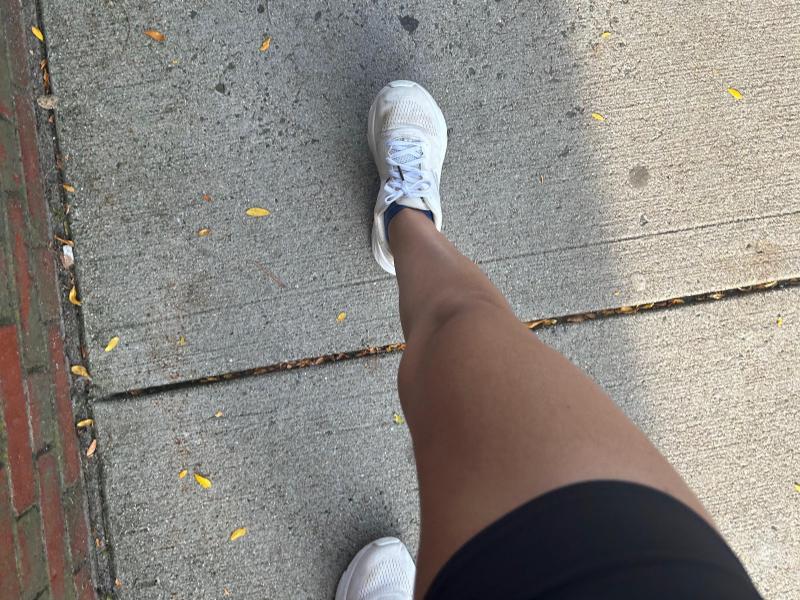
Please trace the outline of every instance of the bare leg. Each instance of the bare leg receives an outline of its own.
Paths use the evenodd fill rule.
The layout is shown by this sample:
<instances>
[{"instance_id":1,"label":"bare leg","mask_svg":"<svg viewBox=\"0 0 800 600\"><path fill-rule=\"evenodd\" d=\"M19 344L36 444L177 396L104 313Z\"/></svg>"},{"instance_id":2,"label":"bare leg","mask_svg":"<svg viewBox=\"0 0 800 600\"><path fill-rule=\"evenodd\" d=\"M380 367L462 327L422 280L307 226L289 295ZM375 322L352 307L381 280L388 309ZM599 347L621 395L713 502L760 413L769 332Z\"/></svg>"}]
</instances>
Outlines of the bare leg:
<instances>
[{"instance_id":1,"label":"bare leg","mask_svg":"<svg viewBox=\"0 0 800 600\"><path fill-rule=\"evenodd\" d=\"M594 382L568 360L538 340L515 316L504 298L480 270L439 233L426 216L414 210L402 210L390 223L390 237L400 289L400 310L407 346L399 371L399 395L412 435L418 471L422 522L416 587L417 597L421 597L447 559L472 536L503 515L536 496L571 483L595 479L619 479L645 484L673 495L711 521L703 507L672 467Z\"/></svg>"}]
</instances>

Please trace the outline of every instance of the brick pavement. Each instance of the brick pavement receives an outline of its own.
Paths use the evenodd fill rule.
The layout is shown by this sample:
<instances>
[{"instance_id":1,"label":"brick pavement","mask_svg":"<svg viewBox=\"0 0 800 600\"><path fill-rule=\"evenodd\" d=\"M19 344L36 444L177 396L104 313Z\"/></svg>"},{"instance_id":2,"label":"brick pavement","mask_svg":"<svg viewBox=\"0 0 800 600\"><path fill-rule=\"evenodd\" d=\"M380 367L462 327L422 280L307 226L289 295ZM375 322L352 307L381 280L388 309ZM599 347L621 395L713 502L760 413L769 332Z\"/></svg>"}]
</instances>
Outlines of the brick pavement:
<instances>
[{"instance_id":1,"label":"brick pavement","mask_svg":"<svg viewBox=\"0 0 800 600\"><path fill-rule=\"evenodd\" d=\"M4 29L0 47L0 411L0 598L95 599L89 548L89 533L78 436L71 395L71 377L65 355L60 301L65 293L58 279L56 247L53 243L37 143L37 136L33 81L39 43L30 31L29 18L17 0L0 0L0 12Z\"/></svg>"}]
</instances>

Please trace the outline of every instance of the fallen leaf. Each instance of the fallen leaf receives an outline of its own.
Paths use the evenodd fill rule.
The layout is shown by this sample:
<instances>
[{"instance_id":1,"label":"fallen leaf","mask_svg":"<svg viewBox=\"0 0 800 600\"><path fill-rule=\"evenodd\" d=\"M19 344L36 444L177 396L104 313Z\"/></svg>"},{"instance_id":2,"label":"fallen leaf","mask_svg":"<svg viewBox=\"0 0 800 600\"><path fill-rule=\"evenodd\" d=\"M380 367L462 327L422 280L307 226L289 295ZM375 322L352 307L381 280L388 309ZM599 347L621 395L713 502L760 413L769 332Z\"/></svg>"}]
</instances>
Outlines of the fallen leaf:
<instances>
[{"instance_id":1,"label":"fallen leaf","mask_svg":"<svg viewBox=\"0 0 800 600\"><path fill-rule=\"evenodd\" d=\"M245 527L241 527L236 529L230 534L229 539L230 541L234 541L242 537L247 534L247 530Z\"/></svg>"},{"instance_id":2,"label":"fallen leaf","mask_svg":"<svg viewBox=\"0 0 800 600\"><path fill-rule=\"evenodd\" d=\"M398 425L402 425L406 422L403 416L396 412L393 415L392 419L394 423Z\"/></svg>"},{"instance_id":3,"label":"fallen leaf","mask_svg":"<svg viewBox=\"0 0 800 600\"><path fill-rule=\"evenodd\" d=\"M738 101L742 99L743 95L742 94L739 90L735 88L729 87L727 91L734 99Z\"/></svg>"},{"instance_id":4,"label":"fallen leaf","mask_svg":"<svg viewBox=\"0 0 800 600\"><path fill-rule=\"evenodd\" d=\"M223 417L223 412L220 410L219 410L215 412L214 415L215 418L219 418Z\"/></svg>"},{"instance_id":5,"label":"fallen leaf","mask_svg":"<svg viewBox=\"0 0 800 600\"><path fill-rule=\"evenodd\" d=\"M197 235L200 237L207 237L210 233L210 229L208 228L202 228L198 230Z\"/></svg>"},{"instance_id":6,"label":"fallen leaf","mask_svg":"<svg viewBox=\"0 0 800 600\"><path fill-rule=\"evenodd\" d=\"M115 336L111 338L107 344L104 349L105 352L110 352L116 348L120 340L119 336Z\"/></svg>"},{"instance_id":7,"label":"fallen leaf","mask_svg":"<svg viewBox=\"0 0 800 600\"><path fill-rule=\"evenodd\" d=\"M600 113L596 112L592 112L591 115L592 118L597 121L602 122L606 120L606 117Z\"/></svg>"},{"instance_id":8,"label":"fallen leaf","mask_svg":"<svg viewBox=\"0 0 800 600\"><path fill-rule=\"evenodd\" d=\"M623 306L616 309L621 313L626 314L630 313L635 312L636 308L629 306Z\"/></svg>"},{"instance_id":9,"label":"fallen leaf","mask_svg":"<svg viewBox=\"0 0 800 600\"><path fill-rule=\"evenodd\" d=\"M188 473L188 470L186 469L182 469L179 473L178 475L179 479L182 479L186 477Z\"/></svg>"},{"instance_id":10,"label":"fallen leaf","mask_svg":"<svg viewBox=\"0 0 800 600\"><path fill-rule=\"evenodd\" d=\"M164 42L166 38L164 34L156 30L149 29L151 30L145 30L143 33L155 41L160 42Z\"/></svg>"},{"instance_id":11,"label":"fallen leaf","mask_svg":"<svg viewBox=\"0 0 800 600\"><path fill-rule=\"evenodd\" d=\"M264 217L269 215L270 211L264 208L257 207L253 207L246 210L246 215L252 217Z\"/></svg>"},{"instance_id":12,"label":"fallen leaf","mask_svg":"<svg viewBox=\"0 0 800 600\"><path fill-rule=\"evenodd\" d=\"M782 327L783 323L783 318L779 316L776 322L778 328Z\"/></svg>"},{"instance_id":13,"label":"fallen leaf","mask_svg":"<svg viewBox=\"0 0 800 600\"><path fill-rule=\"evenodd\" d=\"M195 472L194 477L195 480L202 488L207 489L212 487L212 482L207 478Z\"/></svg>"},{"instance_id":14,"label":"fallen leaf","mask_svg":"<svg viewBox=\"0 0 800 600\"><path fill-rule=\"evenodd\" d=\"M76 425L77 428L80 429L88 428L92 426L94 422L92 418L86 418L88 419L83 419L77 422Z\"/></svg>"},{"instance_id":15,"label":"fallen leaf","mask_svg":"<svg viewBox=\"0 0 800 600\"><path fill-rule=\"evenodd\" d=\"M53 237L59 242L65 245L67 245L71 247L74 246L74 242L71 240L64 239L56 235Z\"/></svg>"},{"instance_id":16,"label":"fallen leaf","mask_svg":"<svg viewBox=\"0 0 800 600\"><path fill-rule=\"evenodd\" d=\"M77 291L75 286L73 286L70 291L68 297L69 301L74 305L79 306L81 306L81 302L78 298L77 295Z\"/></svg>"},{"instance_id":17,"label":"fallen leaf","mask_svg":"<svg viewBox=\"0 0 800 600\"><path fill-rule=\"evenodd\" d=\"M89 379L91 378L87 370L84 366L80 365L72 365L70 369L71 373L77 376Z\"/></svg>"},{"instance_id":18,"label":"fallen leaf","mask_svg":"<svg viewBox=\"0 0 800 600\"><path fill-rule=\"evenodd\" d=\"M31 26L31 31L36 38L41 42L44 42L44 37L42 32L38 27L34 26Z\"/></svg>"},{"instance_id":19,"label":"fallen leaf","mask_svg":"<svg viewBox=\"0 0 800 600\"><path fill-rule=\"evenodd\" d=\"M114 584L116 588L121 588L123 584L121 580L118 578L116 578Z\"/></svg>"},{"instance_id":20,"label":"fallen leaf","mask_svg":"<svg viewBox=\"0 0 800 600\"><path fill-rule=\"evenodd\" d=\"M91 457L95 452L97 447L97 439L93 439L86 451L86 455L87 457Z\"/></svg>"},{"instance_id":21,"label":"fallen leaf","mask_svg":"<svg viewBox=\"0 0 800 600\"><path fill-rule=\"evenodd\" d=\"M54 110L58 103L58 97L53 95L43 95L38 97L37 98L37 104L42 108L46 110Z\"/></svg>"},{"instance_id":22,"label":"fallen leaf","mask_svg":"<svg viewBox=\"0 0 800 600\"><path fill-rule=\"evenodd\" d=\"M206 202L211 202L212 200L211 196L207 194L203 194L201 197L202 200Z\"/></svg>"},{"instance_id":23,"label":"fallen leaf","mask_svg":"<svg viewBox=\"0 0 800 600\"><path fill-rule=\"evenodd\" d=\"M541 173L539 176L539 180L540 184L543 184L544 182L544 177Z\"/></svg>"},{"instance_id":24,"label":"fallen leaf","mask_svg":"<svg viewBox=\"0 0 800 600\"><path fill-rule=\"evenodd\" d=\"M177 345L180 347L185 346L187 342L186 341L185 337L182 335L180 335L178 339Z\"/></svg>"},{"instance_id":25,"label":"fallen leaf","mask_svg":"<svg viewBox=\"0 0 800 600\"><path fill-rule=\"evenodd\" d=\"M601 38L604 39L609 39L613 34L612 32L608 31L603 31L600 35Z\"/></svg>"},{"instance_id":26,"label":"fallen leaf","mask_svg":"<svg viewBox=\"0 0 800 600\"><path fill-rule=\"evenodd\" d=\"M230 596L231 594L230 590L226 587L225 588L224 586L223 591L224 596Z\"/></svg>"},{"instance_id":27,"label":"fallen leaf","mask_svg":"<svg viewBox=\"0 0 800 600\"><path fill-rule=\"evenodd\" d=\"M796 482L795 481L794 486L795 491L799 492L800 494L800 483Z\"/></svg>"},{"instance_id":28,"label":"fallen leaf","mask_svg":"<svg viewBox=\"0 0 800 600\"><path fill-rule=\"evenodd\" d=\"M259 49L260 52L266 52L269 48L271 44L271 37L267 36L269 37L265 38L261 45Z\"/></svg>"},{"instance_id":29,"label":"fallen leaf","mask_svg":"<svg viewBox=\"0 0 800 600\"><path fill-rule=\"evenodd\" d=\"M336 318L337 322L341 322L345 320L347 316L347 313L345 312L340 312L337 316Z\"/></svg>"}]
</instances>

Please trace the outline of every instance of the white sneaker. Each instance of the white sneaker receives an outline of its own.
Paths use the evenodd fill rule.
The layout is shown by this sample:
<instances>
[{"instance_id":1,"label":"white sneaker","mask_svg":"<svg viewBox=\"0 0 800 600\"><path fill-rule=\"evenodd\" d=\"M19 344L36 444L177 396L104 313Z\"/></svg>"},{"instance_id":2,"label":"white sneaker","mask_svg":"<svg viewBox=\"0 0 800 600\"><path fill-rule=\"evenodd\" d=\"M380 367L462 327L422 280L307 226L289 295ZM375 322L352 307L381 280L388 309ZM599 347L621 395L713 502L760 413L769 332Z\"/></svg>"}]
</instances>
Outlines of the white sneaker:
<instances>
[{"instance_id":1,"label":"white sneaker","mask_svg":"<svg viewBox=\"0 0 800 600\"><path fill-rule=\"evenodd\" d=\"M412 600L416 568L412 558L405 546L399 539L392 537L385 537L372 542L357 553L340 579L334 600Z\"/></svg>"},{"instance_id":2,"label":"white sneaker","mask_svg":"<svg viewBox=\"0 0 800 600\"><path fill-rule=\"evenodd\" d=\"M372 239L373 252L379 265L389 273L395 274L394 261L389 245L384 223L384 213L392 203L432 212L436 228L441 230L442 218L439 190L439 184L447 143L447 126L441 110L431 95L420 85L410 81L398 80L390 83L379 92L370 108L368 120L368 141L383 184L379 192L374 212Z\"/></svg>"}]
</instances>

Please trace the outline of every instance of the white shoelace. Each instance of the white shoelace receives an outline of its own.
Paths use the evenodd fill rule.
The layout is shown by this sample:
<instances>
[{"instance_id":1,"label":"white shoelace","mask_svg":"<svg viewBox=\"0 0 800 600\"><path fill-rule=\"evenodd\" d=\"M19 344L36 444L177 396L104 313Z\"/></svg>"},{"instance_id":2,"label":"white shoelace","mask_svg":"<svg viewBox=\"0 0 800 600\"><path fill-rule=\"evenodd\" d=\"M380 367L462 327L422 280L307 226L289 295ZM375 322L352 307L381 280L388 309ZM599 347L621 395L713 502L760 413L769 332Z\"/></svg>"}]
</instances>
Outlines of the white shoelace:
<instances>
[{"instance_id":1,"label":"white shoelace","mask_svg":"<svg viewBox=\"0 0 800 600\"><path fill-rule=\"evenodd\" d=\"M424 154L424 146L422 141L413 139L392 139L387 142L387 163L394 168L390 170L389 178L384 187L387 194L386 199L387 205L404 197L419 198L433 188L433 184L430 173L422 170L422 158Z\"/></svg>"}]
</instances>

